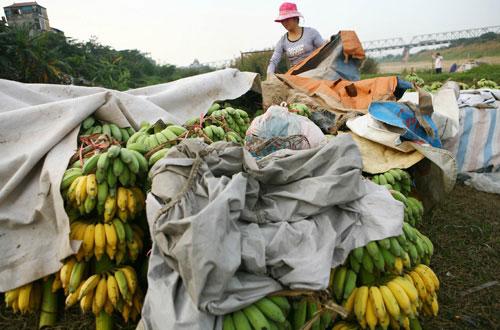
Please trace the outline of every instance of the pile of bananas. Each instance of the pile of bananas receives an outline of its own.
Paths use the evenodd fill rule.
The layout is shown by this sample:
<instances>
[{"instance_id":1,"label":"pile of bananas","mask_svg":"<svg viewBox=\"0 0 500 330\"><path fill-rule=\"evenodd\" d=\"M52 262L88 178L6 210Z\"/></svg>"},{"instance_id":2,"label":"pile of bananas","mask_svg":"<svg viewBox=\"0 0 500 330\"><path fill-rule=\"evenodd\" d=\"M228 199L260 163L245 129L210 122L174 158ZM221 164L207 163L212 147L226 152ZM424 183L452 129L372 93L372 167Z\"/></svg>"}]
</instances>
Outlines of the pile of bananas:
<instances>
[{"instance_id":1,"label":"pile of bananas","mask_svg":"<svg viewBox=\"0 0 500 330\"><path fill-rule=\"evenodd\" d=\"M400 169L391 169L391 170L377 175L373 175L371 179L374 183L385 186L390 190L400 191L403 195L407 196L411 191L411 178L408 172Z\"/></svg>"},{"instance_id":2,"label":"pile of bananas","mask_svg":"<svg viewBox=\"0 0 500 330\"><path fill-rule=\"evenodd\" d=\"M273 329L285 329L290 327L287 317L291 307L286 297L273 296L263 298L251 305L244 308L243 309L224 316L223 326L223 330L230 330ZM306 316L304 313L304 320Z\"/></svg>"},{"instance_id":3,"label":"pile of bananas","mask_svg":"<svg viewBox=\"0 0 500 330\"><path fill-rule=\"evenodd\" d=\"M340 302L348 297L356 283L364 285L372 285L382 273L402 274L405 269L411 269L412 267L421 263L429 264L434 248L430 239L408 224L406 222L403 226L403 232L400 236L387 238L382 240L369 242L366 246L357 248L352 251L347 258L345 266L338 267L331 274L331 284L332 290L337 301Z\"/></svg>"},{"instance_id":4,"label":"pile of bananas","mask_svg":"<svg viewBox=\"0 0 500 330\"><path fill-rule=\"evenodd\" d=\"M395 329L402 327L406 329L410 329L411 320L416 318L419 314L425 308L434 315L437 315L438 304L435 289L440 286L437 277L431 269L424 265L420 265L408 274L394 277L382 285L362 286L355 288L351 293L343 305L350 317L355 318L362 329L368 328L374 330L379 324L384 330L390 326ZM434 291L424 288L418 286L426 284L433 287ZM416 277L420 283L414 282Z\"/></svg>"},{"instance_id":5,"label":"pile of bananas","mask_svg":"<svg viewBox=\"0 0 500 330\"><path fill-rule=\"evenodd\" d=\"M82 136L97 134L103 134L120 142L125 142L135 133L134 129L130 127L126 128L121 128L116 125L112 123L108 123L103 121L96 120L93 116L90 116L84 120L81 125L80 134Z\"/></svg>"},{"instance_id":6,"label":"pile of bananas","mask_svg":"<svg viewBox=\"0 0 500 330\"><path fill-rule=\"evenodd\" d=\"M85 263L76 261L72 258L73 262L66 263L61 270L61 278L63 287L68 290L68 294L66 298L65 304L68 309L79 301L82 312L87 312L92 311L97 317L103 309L110 316L115 310L121 313L126 323L131 318L135 321L140 313L142 308L143 293L138 285L137 275L134 269L130 266L125 266L99 274L94 274L84 279Z\"/></svg>"},{"instance_id":7,"label":"pile of bananas","mask_svg":"<svg viewBox=\"0 0 500 330\"><path fill-rule=\"evenodd\" d=\"M207 142L226 141L242 144L247 130L250 124L250 117L246 111L239 109L235 109L229 105L223 109L218 103L214 103L207 112L204 118L200 122L200 118L193 118L187 121L184 125L190 132L189 137L203 137Z\"/></svg>"},{"instance_id":8,"label":"pile of bananas","mask_svg":"<svg viewBox=\"0 0 500 330\"><path fill-rule=\"evenodd\" d=\"M71 223L70 239L83 241L81 247L76 255L76 261L84 260L89 261L93 256L99 262L105 253L110 260L115 260L117 264L121 264L126 257L132 262L136 260L144 247L144 232L140 227L134 224L131 225L116 218L111 221L106 223L95 223L82 220L78 220Z\"/></svg>"},{"instance_id":9,"label":"pile of bananas","mask_svg":"<svg viewBox=\"0 0 500 330\"><path fill-rule=\"evenodd\" d=\"M308 118L310 118L312 114L311 113L311 112L307 106L307 105L300 103L293 103L288 106L290 112L293 112L299 115L304 116Z\"/></svg>"}]
</instances>

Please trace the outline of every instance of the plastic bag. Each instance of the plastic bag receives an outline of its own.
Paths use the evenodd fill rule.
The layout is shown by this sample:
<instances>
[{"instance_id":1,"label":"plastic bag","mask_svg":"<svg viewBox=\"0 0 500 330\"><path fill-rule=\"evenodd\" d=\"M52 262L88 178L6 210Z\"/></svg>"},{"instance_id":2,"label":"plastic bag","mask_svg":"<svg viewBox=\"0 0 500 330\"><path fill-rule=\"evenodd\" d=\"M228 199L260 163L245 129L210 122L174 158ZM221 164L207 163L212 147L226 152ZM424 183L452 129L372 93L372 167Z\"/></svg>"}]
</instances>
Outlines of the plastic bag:
<instances>
[{"instance_id":1,"label":"plastic bag","mask_svg":"<svg viewBox=\"0 0 500 330\"><path fill-rule=\"evenodd\" d=\"M313 148L326 143L326 138L319 127L306 117L290 113L286 107L276 106L271 106L264 114L255 118L246 133L245 144L246 149L255 157L259 158L264 157L275 151L283 149L301 150L306 149Z\"/></svg>"}]
</instances>

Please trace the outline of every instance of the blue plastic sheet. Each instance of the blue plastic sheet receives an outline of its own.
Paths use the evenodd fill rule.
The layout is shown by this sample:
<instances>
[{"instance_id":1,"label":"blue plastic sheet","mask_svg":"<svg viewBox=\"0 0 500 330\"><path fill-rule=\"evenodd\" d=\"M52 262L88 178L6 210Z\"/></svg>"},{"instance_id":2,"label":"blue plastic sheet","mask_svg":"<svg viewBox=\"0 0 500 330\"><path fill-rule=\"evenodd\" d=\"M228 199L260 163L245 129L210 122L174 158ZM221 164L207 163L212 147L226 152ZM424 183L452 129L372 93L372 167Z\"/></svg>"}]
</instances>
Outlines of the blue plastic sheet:
<instances>
[{"instance_id":1,"label":"blue plastic sheet","mask_svg":"<svg viewBox=\"0 0 500 330\"><path fill-rule=\"evenodd\" d=\"M405 129L405 133L401 135L402 140L427 143L435 147L441 148L442 147L437 128L430 115L426 115L422 116L431 128L433 132L433 136L428 135L426 131L418 121L415 114L411 108L404 103L390 102L372 102L368 110L371 116L380 121L389 125Z\"/></svg>"}]
</instances>

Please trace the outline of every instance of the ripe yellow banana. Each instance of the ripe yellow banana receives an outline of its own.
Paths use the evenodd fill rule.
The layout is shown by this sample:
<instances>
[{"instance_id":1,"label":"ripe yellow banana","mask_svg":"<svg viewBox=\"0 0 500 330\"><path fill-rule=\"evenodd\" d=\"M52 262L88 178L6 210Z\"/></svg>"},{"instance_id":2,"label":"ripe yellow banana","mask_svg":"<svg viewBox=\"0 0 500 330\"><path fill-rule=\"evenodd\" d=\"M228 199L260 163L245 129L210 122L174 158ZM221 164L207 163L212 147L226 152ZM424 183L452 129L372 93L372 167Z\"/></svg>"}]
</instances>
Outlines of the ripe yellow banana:
<instances>
[{"instance_id":1,"label":"ripe yellow banana","mask_svg":"<svg viewBox=\"0 0 500 330\"><path fill-rule=\"evenodd\" d=\"M349 316L350 315L351 315L354 309L354 303L356 296L357 288L355 288L352 292L348 299L346 301L343 306L346 310Z\"/></svg>"},{"instance_id":2,"label":"ripe yellow banana","mask_svg":"<svg viewBox=\"0 0 500 330\"><path fill-rule=\"evenodd\" d=\"M134 194L132 190L128 189L126 189L127 195L127 208L131 216L134 217L137 211L137 202Z\"/></svg>"},{"instance_id":3,"label":"ripe yellow banana","mask_svg":"<svg viewBox=\"0 0 500 330\"><path fill-rule=\"evenodd\" d=\"M398 283L394 281L389 281L386 286L390 289L397 301L399 305L401 310L404 314L408 315L412 315L411 303L409 298L406 294L405 292Z\"/></svg>"},{"instance_id":4,"label":"ripe yellow banana","mask_svg":"<svg viewBox=\"0 0 500 330\"><path fill-rule=\"evenodd\" d=\"M379 289L382 295L387 312L391 315L391 317L397 320L399 319L401 315L401 311L398 303L396 299L389 288L386 286L380 286Z\"/></svg>"},{"instance_id":5,"label":"ripe yellow banana","mask_svg":"<svg viewBox=\"0 0 500 330\"><path fill-rule=\"evenodd\" d=\"M423 301L427 301L428 295L428 293L425 287L425 285L423 281L420 276L416 272L412 271L409 274L410 278L411 277L416 288L420 298Z\"/></svg>"},{"instance_id":6,"label":"ripe yellow banana","mask_svg":"<svg viewBox=\"0 0 500 330\"><path fill-rule=\"evenodd\" d=\"M119 210L124 211L127 209L127 192L126 188L122 187L119 187L117 191L117 205L119 209Z\"/></svg>"},{"instance_id":7,"label":"ripe yellow banana","mask_svg":"<svg viewBox=\"0 0 500 330\"><path fill-rule=\"evenodd\" d=\"M78 301L79 292L83 284L84 283L80 283L80 284L76 290L74 291L76 292L71 293L66 297L66 301L65 302L66 308L69 308L76 304Z\"/></svg>"},{"instance_id":8,"label":"ripe yellow banana","mask_svg":"<svg viewBox=\"0 0 500 330\"><path fill-rule=\"evenodd\" d=\"M78 300L80 300L85 296L95 289L101 278L99 274L94 274L85 280L83 283L78 296Z\"/></svg>"},{"instance_id":9,"label":"ripe yellow banana","mask_svg":"<svg viewBox=\"0 0 500 330\"><path fill-rule=\"evenodd\" d=\"M404 318L403 316L402 322L401 322L404 329L407 330L411 330L410 327L410 322L408 317L406 315Z\"/></svg>"},{"instance_id":10,"label":"ripe yellow banana","mask_svg":"<svg viewBox=\"0 0 500 330\"><path fill-rule=\"evenodd\" d=\"M30 298L32 287L32 283L29 283L25 285L21 287L20 286L18 297L18 308L22 314L24 314L29 311L30 303Z\"/></svg>"},{"instance_id":11,"label":"ripe yellow banana","mask_svg":"<svg viewBox=\"0 0 500 330\"><path fill-rule=\"evenodd\" d=\"M129 318L131 309L129 305L125 304L123 307L122 312L122 316L126 324L127 323L128 323Z\"/></svg>"},{"instance_id":12,"label":"ripe yellow banana","mask_svg":"<svg viewBox=\"0 0 500 330\"><path fill-rule=\"evenodd\" d=\"M369 290L369 298L371 301L380 324L381 323L387 318L387 313L381 292L377 286L371 286Z\"/></svg>"},{"instance_id":13,"label":"ripe yellow banana","mask_svg":"<svg viewBox=\"0 0 500 330\"><path fill-rule=\"evenodd\" d=\"M62 285L62 286L65 290L69 287L69 283L71 274L73 268L76 263L76 259L74 258L69 258L64 264L61 268L59 274L60 272L60 278Z\"/></svg>"},{"instance_id":14,"label":"ripe yellow banana","mask_svg":"<svg viewBox=\"0 0 500 330\"><path fill-rule=\"evenodd\" d=\"M116 250L118 241L117 236L116 230L113 224L111 223L108 223L104 224L104 229L105 233L106 243L111 249Z\"/></svg>"},{"instance_id":15,"label":"ripe yellow banana","mask_svg":"<svg viewBox=\"0 0 500 330\"><path fill-rule=\"evenodd\" d=\"M19 292L20 291L19 288L18 288L5 292L5 302L7 307L12 307L13 302L18 300Z\"/></svg>"},{"instance_id":16,"label":"ripe yellow banana","mask_svg":"<svg viewBox=\"0 0 500 330\"><path fill-rule=\"evenodd\" d=\"M87 260L89 260L92 256L94 251L93 250L94 246L95 234L95 225L93 224L89 224L86 228L83 240L83 242L82 246L83 252Z\"/></svg>"},{"instance_id":17,"label":"ripe yellow banana","mask_svg":"<svg viewBox=\"0 0 500 330\"><path fill-rule=\"evenodd\" d=\"M91 174L87 176L86 188L86 192L89 197L93 199L95 199L97 196L97 183L95 174Z\"/></svg>"},{"instance_id":18,"label":"ripe yellow banana","mask_svg":"<svg viewBox=\"0 0 500 330\"><path fill-rule=\"evenodd\" d=\"M107 281L105 277L101 278L96 288L95 293L94 300L99 313L104 307L105 303L107 299L107 291L108 293L107 286Z\"/></svg>"},{"instance_id":19,"label":"ripe yellow banana","mask_svg":"<svg viewBox=\"0 0 500 330\"><path fill-rule=\"evenodd\" d=\"M104 311L109 315L111 315L113 313L114 309L113 305L109 298L108 298L105 303L104 307Z\"/></svg>"},{"instance_id":20,"label":"ripe yellow banana","mask_svg":"<svg viewBox=\"0 0 500 330\"><path fill-rule=\"evenodd\" d=\"M119 290L117 282L114 276L110 275L107 278L107 291L108 297L114 307L116 308L118 303L120 292L119 294Z\"/></svg>"},{"instance_id":21,"label":"ripe yellow banana","mask_svg":"<svg viewBox=\"0 0 500 330\"><path fill-rule=\"evenodd\" d=\"M371 330L375 330L376 326L378 322L377 316L375 313L375 309L370 299L368 299L366 305L366 312L365 316L366 322L370 329Z\"/></svg>"},{"instance_id":22,"label":"ripe yellow banana","mask_svg":"<svg viewBox=\"0 0 500 330\"><path fill-rule=\"evenodd\" d=\"M90 290L86 295L81 298L80 302L80 306L83 313L88 312L91 310L93 302L94 294L94 290Z\"/></svg>"},{"instance_id":23,"label":"ripe yellow banana","mask_svg":"<svg viewBox=\"0 0 500 330\"><path fill-rule=\"evenodd\" d=\"M354 303L354 312L356 317L360 323L364 323L367 303L369 290L367 286L362 286L357 289L355 300Z\"/></svg>"},{"instance_id":24,"label":"ripe yellow banana","mask_svg":"<svg viewBox=\"0 0 500 330\"><path fill-rule=\"evenodd\" d=\"M87 187L86 189L87 181L87 176L82 176L80 180L78 182L75 193L76 195L76 202L78 206L82 205L86 198L87 194Z\"/></svg>"},{"instance_id":25,"label":"ripe yellow banana","mask_svg":"<svg viewBox=\"0 0 500 330\"><path fill-rule=\"evenodd\" d=\"M131 295L133 295L136 291L138 283L137 282L137 278L135 270L130 266L125 266L119 269L124 273L127 283L127 285Z\"/></svg>"},{"instance_id":26,"label":"ripe yellow banana","mask_svg":"<svg viewBox=\"0 0 500 330\"><path fill-rule=\"evenodd\" d=\"M120 219L124 222L128 222L127 221L129 218L129 213L127 209L121 210L122 209L118 209L117 212L119 219Z\"/></svg>"},{"instance_id":27,"label":"ripe yellow banana","mask_svg":"<svg viewBox=\"0 0 500 330\"><path fill-rule=\"evenodd\" d=\"M100 260L105 251L106 243L106 237L104 225L101 223L99 223L95 225L94 235L95 234L94 238L94 242L95 246L94 249L94 253L96 257L97 260Z\"/></svg>"},{"instance_id":28,"label":"ripe yellow banana","mask_svg":"<svg viewBox=\"0 0 500 330\"><path fill-rule=\"evenodd\" d=\"M135 197L136 202L138 203L136 207L138 212L142 211L145 207L145 202L146 198L143 192L140 188L136 187L132 187L131 189Z\"/></svg>"},{"instance_id":29,"label":"ripe yellow banana","mask_svg":"<svg viewBox=\"0 0 500 330\"><path fill-rule=\"evenodd\" d=\"M106 223L112 221L116 212L117 208L116 201L116 197L109 195L108 196L105 201L104 210L104 220Z\"/></svg>"},{"instance_id":30,"label":"ripe yellow banana","mask_svg":"<svg viewBox=\"0 0 500 330\"><path fill-rule=\"evenodd\" d=\"M439 306L437 297L435 293L434 292L433 299L431 304L431 308L433 316L437 316L439 311Z\"/></svg>"},{"instance_id":31,"label":"ripe yellow banana","mask_svg":"<svg viewBox=\"0 0 500 330\"><path fill-rule=\"evenodd\" d=\"M412 303L417 303L418 301L418 292L414 285L413 286L413 282L409 282L403 277L396 277L393 281L400 285Z\"/></svg>"}]
</instances>

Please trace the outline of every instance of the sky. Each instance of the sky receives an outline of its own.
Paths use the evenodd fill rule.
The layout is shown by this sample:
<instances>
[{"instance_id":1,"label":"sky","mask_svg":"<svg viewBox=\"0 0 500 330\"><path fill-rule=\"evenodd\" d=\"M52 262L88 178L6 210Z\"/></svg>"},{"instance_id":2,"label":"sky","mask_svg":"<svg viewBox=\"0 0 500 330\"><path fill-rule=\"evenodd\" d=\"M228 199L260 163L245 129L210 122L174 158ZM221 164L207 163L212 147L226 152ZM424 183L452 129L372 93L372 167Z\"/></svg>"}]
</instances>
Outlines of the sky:
<instances>
[{"instance_id":1,"label":"sky","mask_svg":"<svg viewBox=\"0 0 500 330\"><path fill-rule=\"evenodd\" d=\"M188 65L196 59L203 63L231 59L239 56L241 51L258 50L273 47L285 31L281 24L273 22L282 1L268 0L249 0L245 1L223 0L151 0L147 1L117 0L39 0L38 3L47 9L51 26L63 30L66 36L83 41L95 35L101 43L117 49L137 49L148 54L160 64ZM409 40L413 35L489 26L500 25L500 0L421 0L417 1L393 0L304 0L295 2L305 19L301 25L316 28L325 39L341 30L355 30L361 41L400 37ZM0 0L0 7L11 5L14 1Z\"/></svg>"}]
</instances>

